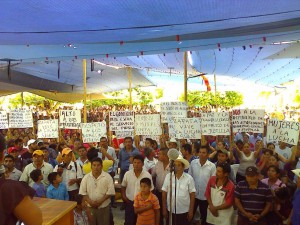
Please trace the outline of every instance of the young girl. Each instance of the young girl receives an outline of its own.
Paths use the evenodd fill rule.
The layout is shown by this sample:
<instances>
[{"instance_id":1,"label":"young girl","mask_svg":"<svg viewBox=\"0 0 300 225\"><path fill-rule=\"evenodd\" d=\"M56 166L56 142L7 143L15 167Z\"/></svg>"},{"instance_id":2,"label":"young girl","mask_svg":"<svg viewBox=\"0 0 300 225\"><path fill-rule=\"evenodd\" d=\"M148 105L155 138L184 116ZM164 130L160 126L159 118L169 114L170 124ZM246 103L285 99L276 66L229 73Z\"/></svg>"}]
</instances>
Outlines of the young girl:
<instances>
[{"instance_id":1,"label":"young girl","mask_svg":"<svg viewBox=\"0 0 300 225\"><path fill-rule=\"evenodd\" d=\"M83 200L83 195L77 194L79 195L76 195L75 199L77 203L77 205L75 209L74 210L74 225L89 225L93 219L90 210L86 206L84 201Z\"/></svg>"}]
</instances>

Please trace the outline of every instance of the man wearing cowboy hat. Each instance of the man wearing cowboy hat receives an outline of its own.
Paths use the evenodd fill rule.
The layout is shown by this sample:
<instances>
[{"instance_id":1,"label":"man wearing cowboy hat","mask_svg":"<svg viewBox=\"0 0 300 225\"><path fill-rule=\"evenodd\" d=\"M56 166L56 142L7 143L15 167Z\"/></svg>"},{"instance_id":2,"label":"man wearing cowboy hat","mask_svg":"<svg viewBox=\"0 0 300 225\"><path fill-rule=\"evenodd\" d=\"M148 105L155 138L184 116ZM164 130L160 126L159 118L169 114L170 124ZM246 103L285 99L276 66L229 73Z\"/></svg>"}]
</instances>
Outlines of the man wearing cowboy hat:
<instances>
[{"instance_id":1,"label":"man wearing cowboy hat","mask_svg":"<svg viewBox=\"0 0 300 225\"><path fill-rule=\"evenodd\" d=\"M178 149L178 144L175 138L170 138L170 140L166 142L166 146L170 149L173 148Z\"/></svg>"},{"instance_id":2,"label":"man wearing cowboy hat","mask_svg":"<svg viewBox=\"0 0 300 225\"><path fill-rule=\"evenodd\" d=\"M175 220L177 224L182 224L187 225L191 224L193 218L193 214L195 198L195 194L196 190L193 178L188 174L183 171L189 168L189 162L180 155L174 162L176 174L170 174L172 173L167 174L162 188L162 200L163 214L166 219L168 225L168 217L170 209L169 201L170 195L170 176L173 176L172 183L172 194L176 191L176 200L173 196L175 196L174 193L172 196L172 221L174 224ZM176 183L176 190L175 188Z\"/></svg>"}]
</instances>

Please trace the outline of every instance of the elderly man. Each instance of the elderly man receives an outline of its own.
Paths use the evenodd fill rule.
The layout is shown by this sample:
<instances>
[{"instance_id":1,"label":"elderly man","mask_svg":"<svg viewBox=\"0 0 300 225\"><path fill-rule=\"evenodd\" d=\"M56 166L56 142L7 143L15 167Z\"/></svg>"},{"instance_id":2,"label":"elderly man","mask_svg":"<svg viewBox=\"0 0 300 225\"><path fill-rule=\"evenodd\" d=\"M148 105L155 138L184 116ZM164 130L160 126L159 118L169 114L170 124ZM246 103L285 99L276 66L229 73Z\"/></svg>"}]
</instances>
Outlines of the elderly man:
<instances>
[{"instance_id":1,"label":"elderly man","mask_svg":"<svg viewBox=\"0 0 300 225\"><path fill-rule=\"evenodd\" d=\"M237 185L235 191L235 203L238 209L238 220L237 225L268 225L265 217L269 211L271 206L272 200L272 194L270 188L259 180L259 174L257 168L253 166L250 166L246 168L245 176L246 174L246 181L240 181Z\"/></svg>"},{"instance_id":2,"label":"elderly man","mask_svg":"<svg viewBox=\"0 0 300 225\"><path fill-rule=\"evenodd\" d=\"M91 209L93 218L92 225L106 225L110 224L110 200L111 196L115 195L114 183L112 177L107 173L102 170L102 160L99 158L94 158L91 163L92 172L87 174L82 180L79 193L84 196L84 201L87 202L88 206Z\"/></svg>"},{"instance_id":3,"label":"elderly man","mask_svg":"<svg viewBox=\"0 0 300 225\"><path fill-rule=\"evenodd\" d=\"M36 169L40 169L43 175L43 179L42 182L46 189L49 185L48 176L52 171L53 173L53 166L48 163L44 162L44 154L42 150L35 150L32 155L33 162L29 164L25 167L23 172L19 180L27 183L32 187L34 183L35 182L31 179L30 174L32 171Z\"/></svg>"},{"instance_id":4,"label":"elderly man","mask_svg":"<svg viewBox=\"0 0 300 225\"><path fill-rule=\"evenodd\" d=\"M166 177L162 189L162 202L163 214L167 221L167 225L169 220L168 215L171 210L172 216L172 224L190 225L193 218L193 214L195 199L195 191L196 193L195 184L193 178L188 174L183 171L189 168L189 162L180 155L174 162L175 168L175 174L168 173ZM171 189L170 180L170 176L172 176L172 210L170 204L170 193ZM175 190L176 192L176 199L175 196Z\"/></svg>"}]
</instances>

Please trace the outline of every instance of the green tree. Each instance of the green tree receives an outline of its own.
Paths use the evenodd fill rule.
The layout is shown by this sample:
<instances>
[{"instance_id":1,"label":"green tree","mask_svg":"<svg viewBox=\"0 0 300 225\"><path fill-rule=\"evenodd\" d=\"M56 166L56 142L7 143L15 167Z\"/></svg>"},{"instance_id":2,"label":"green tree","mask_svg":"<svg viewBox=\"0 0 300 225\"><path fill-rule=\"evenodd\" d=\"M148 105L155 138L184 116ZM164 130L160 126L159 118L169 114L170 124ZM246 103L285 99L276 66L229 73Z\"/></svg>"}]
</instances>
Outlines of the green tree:
<instances>
[{"instance_id":1,"label":"green tree","mask_svg":"<svg viewBox=\"0 0 300 225\"><path fill-rule=\"evenodd\" d=\"M243 95L240 93L233 91L227 91L224 93L217 92L215 96L215 94L211 92L197 91L188 91L188 97L187 95L188 101L188 105L191 106L197 106L204 107L202 106L220 107L224 107L229 108L243 104ZM180 100L183 101L184 97L183 93L180 97Z\"/></svg>"}]
</instances>

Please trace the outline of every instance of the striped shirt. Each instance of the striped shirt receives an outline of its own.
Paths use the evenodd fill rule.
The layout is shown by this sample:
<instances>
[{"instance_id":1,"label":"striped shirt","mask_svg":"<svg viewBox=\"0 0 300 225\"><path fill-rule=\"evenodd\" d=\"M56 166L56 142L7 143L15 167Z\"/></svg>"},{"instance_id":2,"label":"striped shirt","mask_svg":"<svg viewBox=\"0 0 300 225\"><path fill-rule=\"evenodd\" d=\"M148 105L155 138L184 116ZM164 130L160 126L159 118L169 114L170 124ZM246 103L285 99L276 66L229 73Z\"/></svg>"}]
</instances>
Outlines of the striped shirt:
<instances>
[{"instance_id":1,"label":"striped shirt","mask_svg":"<svg viewBox=\"0 0 300 225\"><path fill-rule=\"evenodd\" d=\"M151 209L138 214L137 221L136 225L155 225L155 214L154 210L156 209L160 209L160 207L158 199L154 194L150 192L150 194L146 200L143 199L141 193L140 191L135 197L134 202L134 207L137 208L143 208L147 206L149 201L149 203L152 203L153 207L152 209Z\"/></svg>"},{"instance_id":2,"label":"striped shirt","mask_svg":"<svg viewBox=\"0 0 300 225\"><path fill-rule=\"evenodd\" d=\"M256 189L250 189L248 184L247 181L241 181L236 185L235 192L235 198L239 199L243 207L246 211L251 213L254 214L260 214L264 209L267 202L271 203L272 201L272 194L270 188L265 184L260 181L258 181L258 185ZM243 216L240 211L239 210L239 215Z\"/></svg>"}]
</instances>

